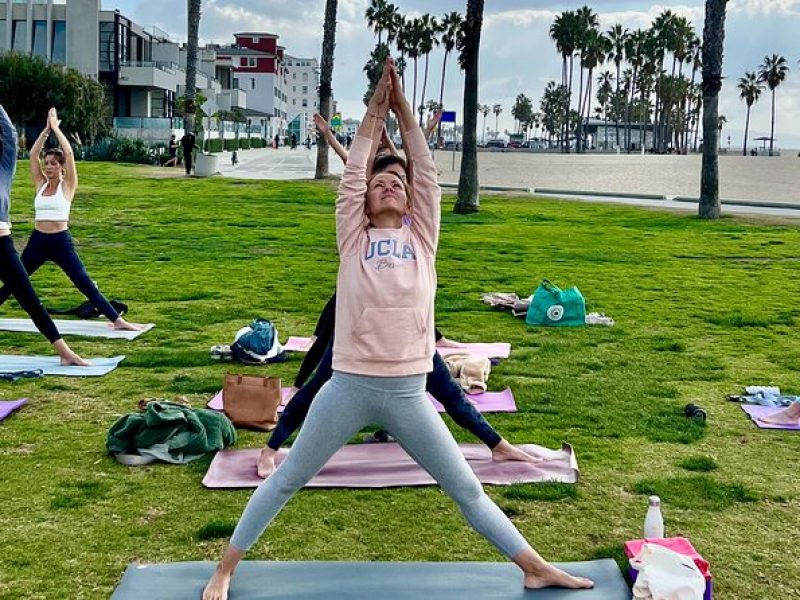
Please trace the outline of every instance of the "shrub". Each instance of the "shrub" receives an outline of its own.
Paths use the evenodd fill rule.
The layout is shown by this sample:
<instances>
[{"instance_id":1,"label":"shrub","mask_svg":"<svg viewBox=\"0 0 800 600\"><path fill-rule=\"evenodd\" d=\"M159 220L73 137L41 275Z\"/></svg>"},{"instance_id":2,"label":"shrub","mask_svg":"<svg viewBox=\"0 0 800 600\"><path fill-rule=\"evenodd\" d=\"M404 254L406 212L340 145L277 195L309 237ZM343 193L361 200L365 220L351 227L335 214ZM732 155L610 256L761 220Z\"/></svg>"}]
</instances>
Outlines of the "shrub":
<instances>
[{"instance_id":1,"label":"shrub","mask_svg":"<svg viewBox=\"0 0 800 600\"><path fill-rule=\"evenodd\" d=\"M239 148L244 150L252 148L251 147L251 143L249 139L247 138L241 138L238 140L239 144Z\"/></svg>"},{"instance_id":2,"label":"shrub","mask_svg":"<svg viewBox=\"0 0 800 600\"><path fill-rule=\"evenodd\" d=\"M118 138L112 149L111 155L112 161L123 162L145 164L150 163L150 154L149 149L143 140L139 139Z\"/></svg>"}]
</instances>

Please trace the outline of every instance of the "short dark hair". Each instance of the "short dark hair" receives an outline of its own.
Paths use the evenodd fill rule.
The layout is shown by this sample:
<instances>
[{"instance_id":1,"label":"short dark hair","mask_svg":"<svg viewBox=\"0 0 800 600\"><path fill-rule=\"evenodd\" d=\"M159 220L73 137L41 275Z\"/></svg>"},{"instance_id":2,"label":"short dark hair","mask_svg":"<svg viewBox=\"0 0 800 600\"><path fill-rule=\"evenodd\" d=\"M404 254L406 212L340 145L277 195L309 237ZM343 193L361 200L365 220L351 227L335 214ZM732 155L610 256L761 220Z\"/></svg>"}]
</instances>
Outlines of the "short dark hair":
<instances>
[{"instance_id":1,"label":"short dark hair","mask_svg":"<svg viewBox=\"0 0 800 600\"><path fill-rule=\"evenodd\" d=\"M386 170L390 166L395 164L400 165L407 174L408 168L406 160L401 156L391 153L387 153L376 158L373 164L372 172L375 173Z\"/></svg>"},{"instance_id":2,"label":"short dark hair","mask_svg":"<svg viewBox=\"0 0 800 600\"><path fill-rule=\"evenodd\" d=\"M59 164L63 166L65 162L64 153L60 148L51 148L46 150L44 154L45 160L49 156L54 156Z\"/></svg>"}]
</instances>

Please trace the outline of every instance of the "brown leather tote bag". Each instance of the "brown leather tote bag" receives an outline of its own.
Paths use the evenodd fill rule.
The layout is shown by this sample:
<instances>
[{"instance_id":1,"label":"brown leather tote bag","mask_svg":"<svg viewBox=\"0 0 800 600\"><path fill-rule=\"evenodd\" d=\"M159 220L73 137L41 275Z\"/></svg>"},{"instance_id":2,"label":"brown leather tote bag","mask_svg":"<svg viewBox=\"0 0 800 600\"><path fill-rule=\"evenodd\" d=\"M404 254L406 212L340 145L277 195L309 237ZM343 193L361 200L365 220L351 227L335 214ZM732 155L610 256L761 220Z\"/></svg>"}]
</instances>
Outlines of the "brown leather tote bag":
<instances>
[{"instance_id":1,"label":"brown leather tote bag","mask_svg":"<svg viewBox=\"0 0 800 600\"><path fill-rule=\"evenodd\" d=\"M224 412L236 427L261 431L270 431L276 427L278 418L277 410L281 402L281 380L276 378L244 375L226 374L223 389L223 408Z\"/></svg>"}]
</instances>

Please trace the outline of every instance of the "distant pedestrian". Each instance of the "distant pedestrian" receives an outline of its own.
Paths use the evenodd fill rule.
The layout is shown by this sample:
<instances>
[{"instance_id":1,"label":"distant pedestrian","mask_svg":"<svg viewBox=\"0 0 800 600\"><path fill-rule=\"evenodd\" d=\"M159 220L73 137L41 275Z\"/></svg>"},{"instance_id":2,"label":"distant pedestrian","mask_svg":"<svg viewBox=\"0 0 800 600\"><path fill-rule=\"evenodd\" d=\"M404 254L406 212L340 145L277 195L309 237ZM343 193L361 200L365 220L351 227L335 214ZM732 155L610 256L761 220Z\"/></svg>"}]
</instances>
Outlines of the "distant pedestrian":
<instances>
[{"instance_id":1,"label":"distant pedestrian","mask_svg":"<svg viewBox=\"0 0 800 600\"><path fill-rule=\"evenodd\" d=\"M193 165L193 152L196 147L196 138L193 132L190 131L185 133L180 142L183 151L184 165L186 174L190 176Z\"/></svg>"},{"instance_id":2,"label":"distant pedestrian","mask_svg":"<svg viewBox=\"0 0 800 600\"><path fill-rule=\"evenodd\" d=\"M292 150L296 149L297 145L297 136L294 132L291 136L291 148Z\"/></svg>"},{"instance_id":3,"label":"distant pedestrian","mask_svg":"<svg viewBox=\"0 0 800 600\"><path fill-rule=\"evenodd\" d=\"M232 152L231 158L231 162L233 167L234 167L238 166L239 162L237 149Z\"/></svg>"},{"instance_id":4,"label":"distant pedestrian","mask_svg":"<svg viewBox=\"0 0 800 600\"><path fill-rule=\"evenodd\" d=\"M168 143L168 153L169 159L165 162L164 167L170 167L177 165L177 150L179 145L176 139L176 135L172 134Z\"/></svg>"},{"instance_id":5,"label":"distant pedestrian","mask_svg":"<svg viewBox=\"0 0 800 600\"><path fill-rule=\"evenodd\" d=\"M274 147L276 150L279 146L279 134L276 133L274 137Z\"/></svg>"},{"instance_id":6,"label":"distant pedestrian","mask_svg":"<svg viewBox=\"0 0 800 600\"><path fill-rule=\"evenodd\" d=\"M346 148L349 150L351 146L352 142L352 136L348 134L346 137Z\"/></svg>"}]
</instances>

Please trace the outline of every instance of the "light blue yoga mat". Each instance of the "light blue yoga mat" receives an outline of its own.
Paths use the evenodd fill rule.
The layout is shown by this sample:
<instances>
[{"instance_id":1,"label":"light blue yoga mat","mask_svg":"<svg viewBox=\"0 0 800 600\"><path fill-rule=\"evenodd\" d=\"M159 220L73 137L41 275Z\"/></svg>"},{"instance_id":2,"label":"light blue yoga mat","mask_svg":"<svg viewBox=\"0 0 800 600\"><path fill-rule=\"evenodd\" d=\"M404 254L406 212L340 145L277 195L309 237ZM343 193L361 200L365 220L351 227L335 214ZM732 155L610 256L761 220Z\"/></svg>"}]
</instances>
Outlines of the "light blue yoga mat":
<instances>
[{"instance_id":1,"label":"light blue yoga mat","mask_svg":"<svg viewBox=\"0 0 800 600\"><path fill-rule=\"evenodd\" d=\"M93 364L87 367L73 366L61 366L59 356L33 356L11 355L0 355L0 372L11 372L41 369L45 375L78 376L103 376L115 369L126 356L122 355L109 358L84 358Z\"/></svg>"},{"instance_id":2,"label":"light blue yoga mat","mask_svg":"<svg viewBox=\"0 0 800 600\"><path fill-rule=\"evenodd\" d=\"M132 340L153 328L155 324L143 324L144 328L138 331L118 330L110 326L110 322L106 320L98 321L70 319L55 319L54 323L62 335L74 336L95 337ZM39 333L38 330L30 319L12 318L1 318L0 323L0 330L14 332Z\"/></svg>"},{"instance_id":3,"label":"light blue yoga mat","mask_svg":"<svg viewBox=\"0 0 800 600\"><path fill-rule=\"evenodd\" d=\"M402 600L630 600L631 594L615 561L605 559L587 562L559 563L559 567L572 574L592 578L596 588L589 590L566 590L553 588L524 590L522 572L512 563L458 562L291 562L244 561L237 567L230 590L230 600L359 600L363 599ZM162 564L130 564L111 600L198 600L215 567L214 562L181 562Z\"/></svg>"}]
</instances>

